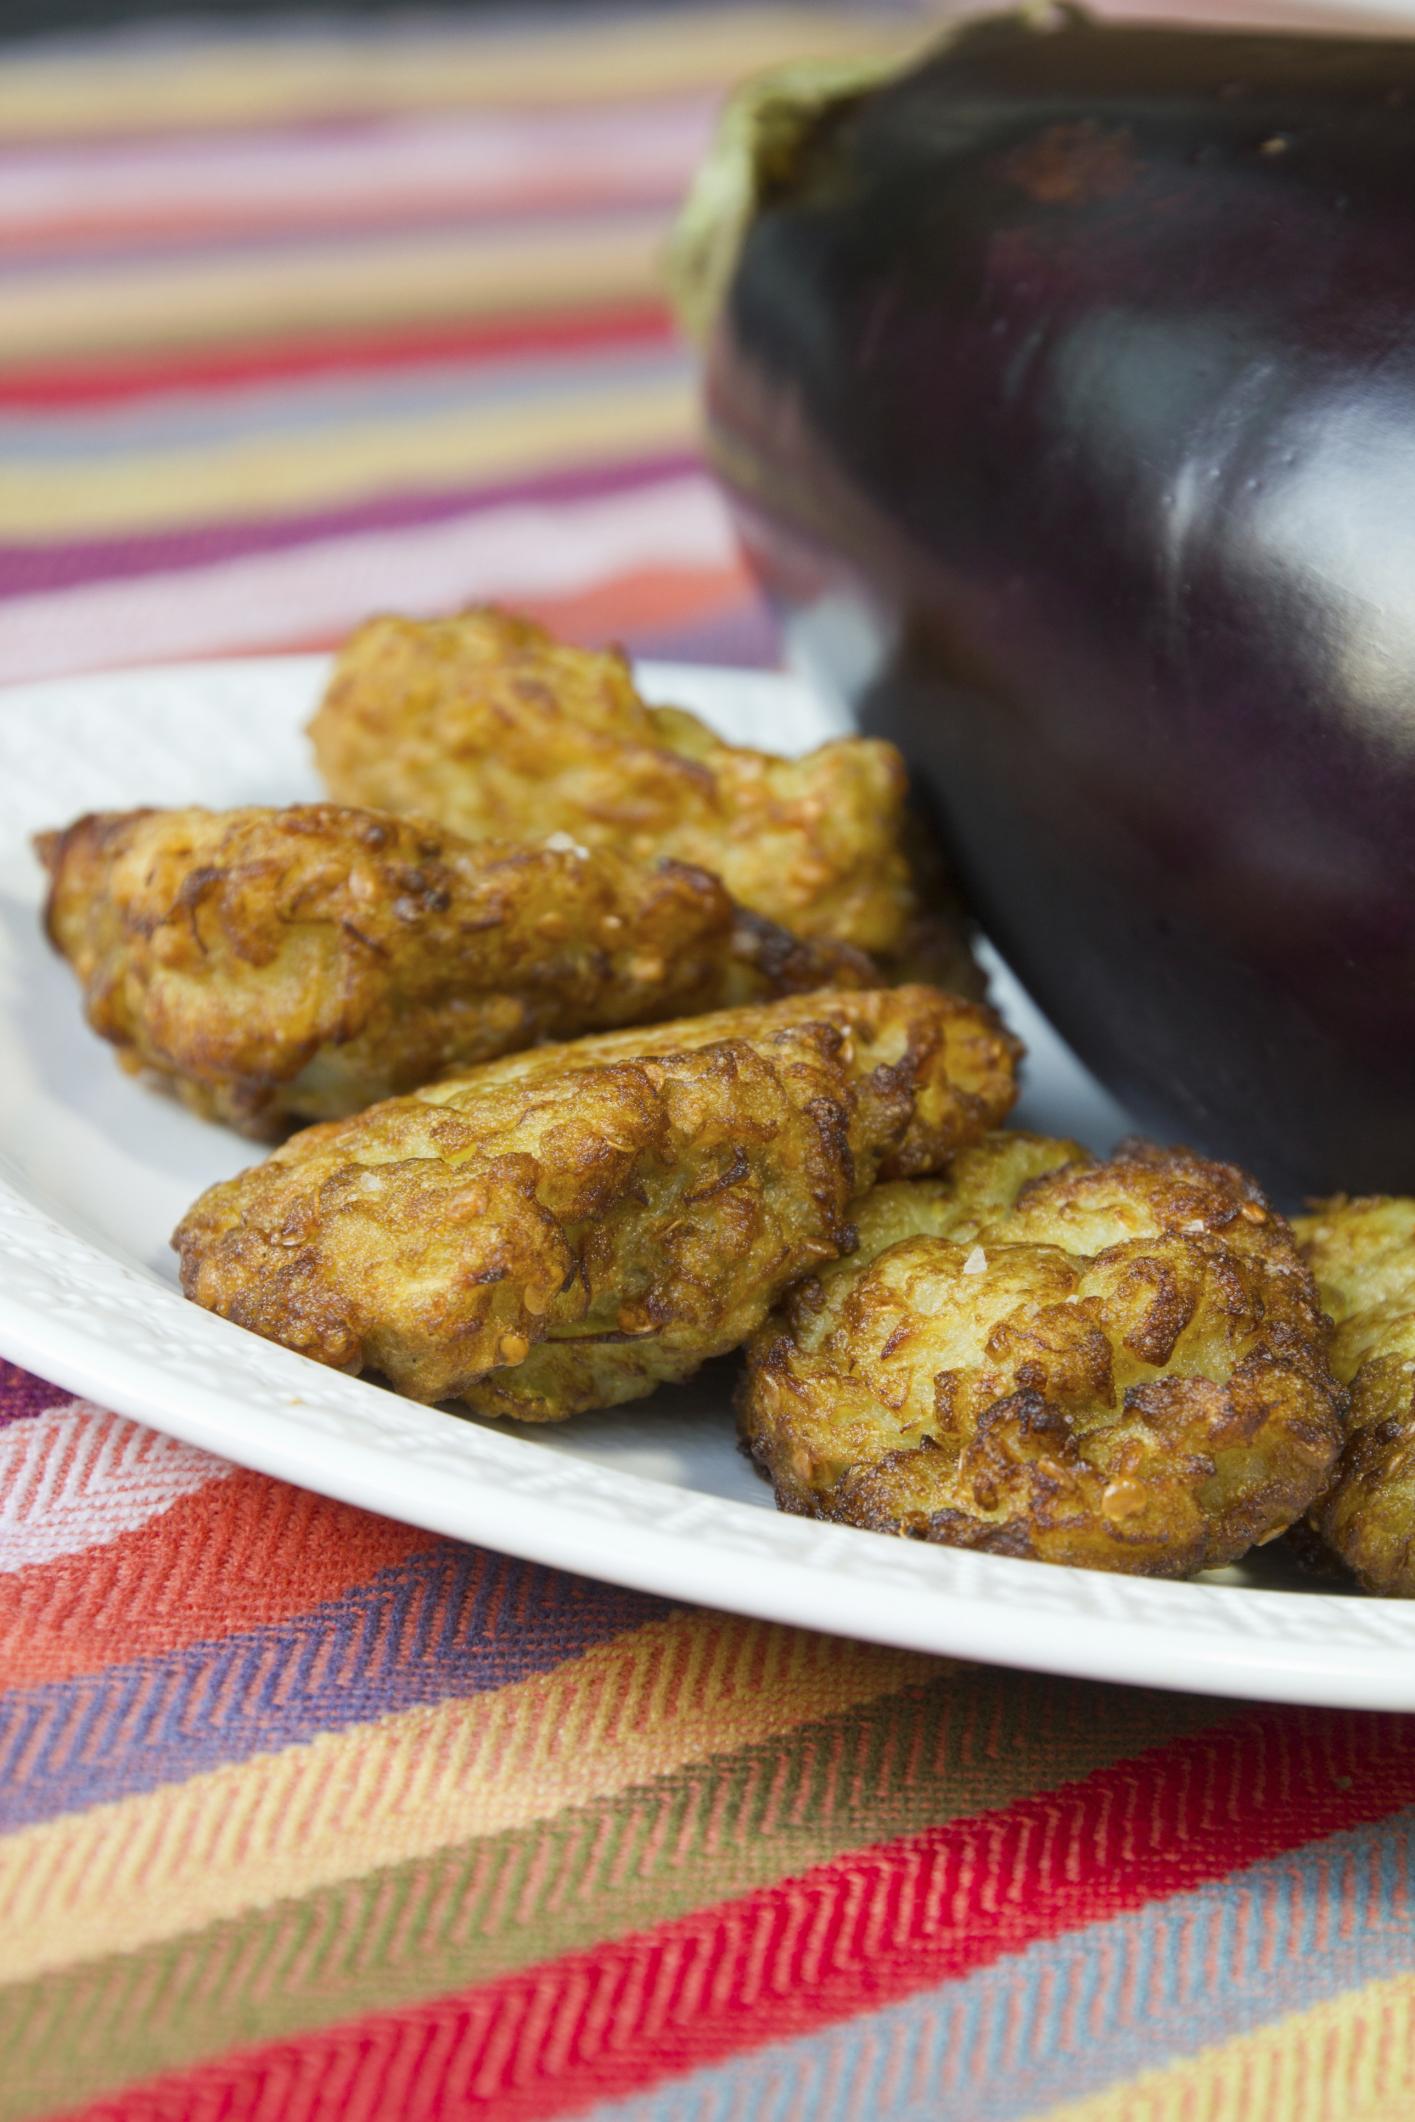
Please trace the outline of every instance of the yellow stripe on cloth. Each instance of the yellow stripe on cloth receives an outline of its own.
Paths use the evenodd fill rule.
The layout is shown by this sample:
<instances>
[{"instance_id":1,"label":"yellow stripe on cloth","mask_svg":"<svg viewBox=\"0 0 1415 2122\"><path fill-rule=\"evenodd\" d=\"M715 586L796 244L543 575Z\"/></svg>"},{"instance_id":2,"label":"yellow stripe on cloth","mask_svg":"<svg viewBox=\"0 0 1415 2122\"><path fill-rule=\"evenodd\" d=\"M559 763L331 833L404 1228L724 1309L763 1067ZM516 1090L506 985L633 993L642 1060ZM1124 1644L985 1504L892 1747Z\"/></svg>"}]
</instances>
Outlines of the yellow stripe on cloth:
<instances>
[{"instance_id":1,"label":"yellow stripe on cloth","mask_svg":"<svg viewBox=\"0 0 1415 2122\"><path fill-rule=\"evenodd\" d=\"M1105 2092L1036 2113L1030 2122L1408 2122L1415 2109L1415 1973L1376 1982L1162 2068L1147 2072Z\"/></svg>"},{"instance_id":2,"label":"yellow stripe on cloth","mask_svg":"<svg viewBox=\"0 0 1415 2122\"><path fill-rule=\"evenodd\" d=\"M26 542L145 531L338 506L387 489L432 491L691 448L699 429L696 393L689 377L630 378L596 389L459 411L447 409L308 432L274 432L186 450L0 466L0 537Z\"/></svg>"},{"instance_id":3,"label":"yellow stripe on cloth","mask_svg":"<svg viewBox=\"0 0 1415 2122\"><path fill-rule=\"evenodd\" d=\"M45 355L183 345L314 330L641 300L656 293L665 220L659 212L636 212L578 222L553 221L429 236L408 232L327 245L242 247L231 254L9 275L0 304L0 361L32 360Z\"/></svg>"},{"instance_id":4,"label":"yellow stripe on cloth","mask_svg":"<svg viewBox=\"0 0 1415 2122\"><path fill-rule=\"evenodd\" d=\"M311 122L355 114L439 108L592 103L728 86L758 69L802 57L896 48L921 40L919 21L857 9L777 5L649 11L586 23L559 20L552 30L469 29L460 34L428 33L211 37L190 42L115 44L87 52L8 54L0 75L0 139Z\"/></svg>"},{"instance_id":5,"label":"yellow stripe on cloth","mask_svg":"<svg viewBox=\"0 0 1415 2122\"><path fill-rule=\"evenodd\" d=\"M299 1896L469 1839L523 1826L700 1760L744 1747L955 1669L951 1663L724 1615L696 1613L656 1622L535 1678L469 1699L421 1707L0 1838L0 1982L14 1982L76 1962L134 1950L256 1907Z\"/></svg>"}]
</instances>

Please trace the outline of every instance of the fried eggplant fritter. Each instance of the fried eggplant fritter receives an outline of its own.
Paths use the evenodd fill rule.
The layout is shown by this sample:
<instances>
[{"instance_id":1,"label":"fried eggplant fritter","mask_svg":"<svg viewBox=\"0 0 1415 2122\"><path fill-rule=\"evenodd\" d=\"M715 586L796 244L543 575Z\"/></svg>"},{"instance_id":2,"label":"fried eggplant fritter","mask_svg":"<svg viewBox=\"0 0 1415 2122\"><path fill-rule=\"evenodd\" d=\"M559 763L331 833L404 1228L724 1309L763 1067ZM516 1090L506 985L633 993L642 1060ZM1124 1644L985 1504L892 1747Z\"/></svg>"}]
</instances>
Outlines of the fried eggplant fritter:
<instances>
[{"instance_id":1,"label":"fried eggplant fritter","mask_svg":"<svg viewBox=\"0 0 1415 2122\"><path fill-rule=\"evenodd\" d=\"M858 1250L798 1283L753 1340L738 1402L743 1438L787 1511L954 1546L1144 1575L1181 1576L1226 1563L1294 1522L1320 1490L1340 1450L1343 1395L1326 1362L1327 1323L1287 1225L1239 1170L1134 1141L1103 1163L1073 1143L1006 1131L962 1153L943 1177L879 1187L856 1208Z\"/></svg>"},{"instance_id":2,"label":"fried eggplant fritter","mask_svg":"<svg viewBox=\"0 0 1415 2122\"><path fill-rule=\"evenodd\" d=\"M725 744L693 714L644 704L622 655L564 646L530 621L487 608L428 623L386 616L366 623L346 643L310 731L319 768L335 800L426 814L468 839L508 835L531 839L562 829L589 847L616 847L641 859L665 855L717 873L736 900L804 937L832 937L886 957L910 942L922 914L900 840L906 790L904 766L892 744L847 738L794 760ZM963 991L981 992L980 978L957 924L941 914L931 925L934 960Z\"/></svg>"},{"instance_id":3,"label":"fried eggplant fritter","mask_svg":"<svg viewBox=\"0 0 1415 2122\"><path fill-rule=\"evenodd\" d=\"M90 1026L116 1046L123 1066L168 1079L193 1110L269 1137L291 1119L339 1118L440 1074L548 1038L681 1015L823 986L869 986L877 976L864 955L831 943L803 943L733 904L717 879L680 862L637 863L604 847L590 852L562 838L535 848L460 841L427 821L313 803L280 809L146 811L88 816L38 842L52 879L45 919L50 939L78 973Z\"/></svg>"},{"instance_id":4,"label":"fried eggplant fritter","mask_svg":"<svg viewBox=\"0 0 1415 2122\"><path fill-rule=\"evenodd\" d=\"M174 1235L186 1295L247 1328L341 1370L378 1370L399 1390L423 1402L461 1398L480 1413L544 1421L638 1397L742 1343L789 1282L852 1246L851 1201L876 1178L933 1170L1011 1109L1019 1048L988 1008L925 987L815 995L527 1052L298 1135L266 1162L203 1195Z\"/></svg>"},{"instance_id":5,"label":"fried eggplant fritter","mask_svg":"<svg viewBox=\"0 0 1415 2122\"><path fill-rule=\"evenodd\" d=\"M1336 1324L1330 1362L1338 1378L1350 1388L1347 1440L1333 1479L1310 1512L1309 1525L1325 1548L1350 1570L1365 1590L1388 1597L1415 1598L1415 1199L1394 1197L1335 1198L1293 1222L1300 1249L1316 1278L1324 1306Z\"/></svg>"}]
</instances>

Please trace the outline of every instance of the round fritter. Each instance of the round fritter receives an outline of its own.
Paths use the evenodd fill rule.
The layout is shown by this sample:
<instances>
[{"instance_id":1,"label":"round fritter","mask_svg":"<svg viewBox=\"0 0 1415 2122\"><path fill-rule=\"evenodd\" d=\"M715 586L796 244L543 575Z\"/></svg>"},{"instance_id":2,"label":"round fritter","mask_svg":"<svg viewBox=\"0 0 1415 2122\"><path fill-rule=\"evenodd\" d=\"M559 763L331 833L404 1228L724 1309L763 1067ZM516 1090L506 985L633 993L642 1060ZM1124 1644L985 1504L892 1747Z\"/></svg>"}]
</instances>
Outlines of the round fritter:
<instances>
[{"instance_id":1,"label":"round fritter","mask_svg":"<svg viewBox=\"0 0 1415 2122\"><path fill-rule=\"evenodd\" d=\"M744 1341L788 1282L852 1245L851 1200L878 1174L930 1170L1005 1115L1014 1100L1017 1047L987 1008L924 987L813 996L531 1051L299 1135L261 1166L207 1191L175 1234L186 1295L242 1325L337 1368L375 1368L410 1397L431 1401L461 1397L481 1412L543 1421L637 1397Z\"/></svg>"},{"instance_id":2,"label":"round fritter","mask_svg":"<svg viewBox=\"0 0 1415 2122\"><path fill-rule=\"evenodd\" d=\"M681 1015L818 987L868 986L877 977L868 959L842 945L804 942L735 906L717 879L680 862L636 863L608 848L587 850L564 839L536 847L463 842L427 821L311 803L282 809L143 811L89 816L38 843L51 876L47 932L80 977L89 1025L116 1046L123 1065L170 1080L191 1108L257 1135L278 1134L288 1120L342 1117L440 1074L548 1038Z\"/></svg>"},{"instance_id":3,"label":"round fritter","mask_svg":"<svg viewBox=\"0 0 1415 2122\"><path fill-rule=\"evenodd\" d=\"M892 744L851 737L795 760L723 743L697 716L643 702L623 655L562 645L534 623L491 608L427 622L384 616L368 622L347 641L310 730L319 769L336 800L426 814L468 839L509 836L530 840L563 829L587 846L615 846L642 859L666 856L709 869L740 903L806 937L834 937L879 956L912 944L920 904L900 842L906 785L903 763ZM932 931L933 963L949 965L949 984L980 993L979 975L956 924L941 914Z\"/></svg>"},{"instance_id":4,"label":"round fritter","mask_svg":"<svg viewBox=\"0 0 1415 2122\"><path fill-rule=\"evenodd\" d=\"M1117 1571L1177 1577L1224 1564L1286 1528L1317 1495L1340 1449L1342 1393L1326 1362L1327 1325L1286 1223L1236 1168L1133 1141L1102 1163L1074 1143L1003 1132L961 1154L944 1177L878 1187L855 1211L861 1240L855 1253L796 1285L754 1339L738 1405L744 1439L786 1510L928 1541Z\"/></svg>"},{"instance_id":5,"label":"round fritter","mask_svg":"<svg viewBox=\"0 0 1415 2122\"><path fill-rule=\"evenodd\" d=\"M1366 1590L1390 1597L1415 1597L1415 1199L1394 1197L1335 1198L1293 1222L1300 1249L1315 1275L1324 1305L1337 1325L1331 1348L1332 1369L1351 1391L1346 1444L1332 1480L1311 1511L1309 1524L1327 1550L1349 1569Z\"/></svg>"}]
</instances>

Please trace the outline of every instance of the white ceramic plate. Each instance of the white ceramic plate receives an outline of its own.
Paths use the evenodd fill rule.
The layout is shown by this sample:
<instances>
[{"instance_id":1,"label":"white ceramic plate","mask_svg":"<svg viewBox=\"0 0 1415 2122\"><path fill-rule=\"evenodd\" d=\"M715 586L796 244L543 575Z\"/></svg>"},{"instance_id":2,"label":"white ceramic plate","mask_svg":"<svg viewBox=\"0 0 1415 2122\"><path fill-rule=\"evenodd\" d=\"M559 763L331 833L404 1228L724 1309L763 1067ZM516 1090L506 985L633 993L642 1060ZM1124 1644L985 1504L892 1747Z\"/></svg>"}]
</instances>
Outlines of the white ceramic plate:
<instances>
[{"instance_id":1,"label":"white ceramic plate","mask_svg":"<svg viewBox=\"0 0 1415 2122\"><path fill-rule=\"evenodd\" d=\"M40 876L27 836L92 807L294 800L318 794L301 731L326 669L323 658L281 658L186 666L15 688L0 694L0 1352L67 1388L250 1466L440 1532L671 1596L889 1643L1101 1678L1281 1699L1407 1708L1415 1705L1415 1607L1305 1589L1278 1564L1192 1584L1163 1584L951 1551L783 1517L735 1448L724 1364L639 1406L546 1429L469 1422L327 1371L183 1302L166 1236L197 1192L251 1160L250 1146L131 1081L82 1025L74 981L38 936ZM643 674L650 696L694 706L729 735L793 751L836 732L830 713L792 679L650 665ZM1043 1024L1001 967L996 996L1033 1050L1021 1119L1108 1148L1125 1119Z\"/></svg>"}]
</instances>

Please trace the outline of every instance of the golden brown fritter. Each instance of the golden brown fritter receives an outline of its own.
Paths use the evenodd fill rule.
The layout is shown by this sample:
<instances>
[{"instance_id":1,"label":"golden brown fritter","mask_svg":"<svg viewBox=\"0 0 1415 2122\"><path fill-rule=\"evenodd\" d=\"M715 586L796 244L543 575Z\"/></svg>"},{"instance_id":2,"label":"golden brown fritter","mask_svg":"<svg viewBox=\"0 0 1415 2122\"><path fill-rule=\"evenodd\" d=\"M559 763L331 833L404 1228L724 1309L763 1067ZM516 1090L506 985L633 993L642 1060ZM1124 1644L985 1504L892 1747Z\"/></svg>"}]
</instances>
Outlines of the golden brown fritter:
<instances>
[{"instance_id":1,"label":"golden brown fritter","mask_svg":"<svg viewBox=\"0 0 1415 2122\"><path fill-rule=\"evenodd\" d=\"M543 1421L637 1397L741 1343L790 1281L853 1244L851 1200L876 1177L932 1170L1011 1109L1018 1047L987 1008L924 987L805 997L529 1052L297 1136L265 1164L207 1192L174 1235L186 1295L250 1329L346 1371L372 1367L417 1400L465 1399L477 1411Z\"/></svg>"},{"instance_id":2,"label":"golden brown fritter","mask_svg":"<svg viewBox=\"0 0 1415 2122\"><path fill-rule=\"evenodd\" d=\"M563 646L534 623L494 610L424 623L387 616L368 622L346 644L310 731L319 768L336 800L428 814L470 840L499 834L532 839L563 829L587 846L615 846L642 859L666 855L717 873L735 900L805 937L831 936L878 955L897 952L921 912L900 841L906 785L900 754L888 743L854 738L828 743L799 761L726 745L691 713L644 705L622 655ZM937 920L951 983L977 992L979 977L956 923L941 912Z\"/></svg>"},{"instance_id":3,"label":"golden brown fritter","mask_svg":"<svg viewBox=\"0 0 1415 2122\"><path fill-rule=\"evenodd\" d=\"M51 875L47 933L80 977L90 1026L117 1046L123 1066L168 1078L191 1108L255 1134L276 1135L290 1118L338 1118L458 1067L547 1039L822 987L869 986L877 976L866 957L830 943L805 944L733 904L716 878L679 862L636 863L608 849L463 842L427 821L319 804L215 813L197 809L88 816L37 843Z\"/></svg>"},{"instance_id":4,"label":"golden brown fritter","mask_svg":"<svg viewBox=\"0 0 1415 2122\"><path fill-rule=\"evenodd\" d=\"M1294 1221L1299 1247L1316 1278L1324 1306L1336 1324L1330 1359L1336 1376L1350 1388L1347 1441L1333 1479L1310 1513L1310 1528L1368 1591L1391 1597L1415 1597L1415 1199L1390 1197L1338 1198L1317 1204L1313 1213Z\"/></svg>"},{"instance_id":5,"label":"golden brown fritter","mask_svg":"<svg viewBox=\"0 0 1415 2122\"><path fill-rule=\"evenodd\" d=\"M1291 1524L1318 1493L1340 1449L1342 1392L1325 1364L1326 1322L1287 1225L1241 1171L1185 1153L1132 1142L1101 1164L1075 1143L1003 1132L960 1155L945 1177L880 1187L857 1207L858 1251L798 1284L754 1339L738 1405L744 1438L786 1510L917 1539L1104 1569L1176 1577L1225 1563Z\"/></svg>"}]
</instances>

